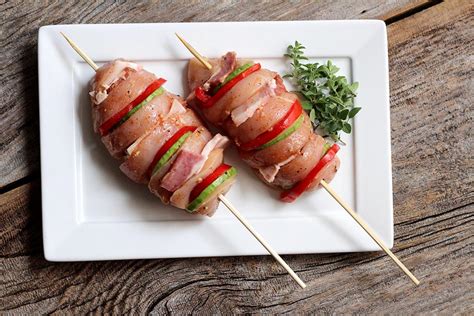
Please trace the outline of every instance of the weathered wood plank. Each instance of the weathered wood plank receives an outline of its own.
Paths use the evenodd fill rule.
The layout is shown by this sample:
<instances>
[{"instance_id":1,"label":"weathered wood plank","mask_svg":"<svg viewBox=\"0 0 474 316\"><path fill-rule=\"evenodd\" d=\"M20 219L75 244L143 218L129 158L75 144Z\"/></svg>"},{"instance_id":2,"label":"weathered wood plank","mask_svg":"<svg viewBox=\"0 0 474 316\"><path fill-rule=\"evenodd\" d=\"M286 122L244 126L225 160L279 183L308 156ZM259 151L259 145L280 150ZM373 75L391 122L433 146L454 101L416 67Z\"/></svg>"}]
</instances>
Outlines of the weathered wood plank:
<instances>
[{"instance_id":1,"label":"weathered wood plank","mask_svg":"<svg viewBox=\"0 0 474 316\"><path fill-rule=\"evenodd\" d=\"M267 20L341 19L356 18L376 18L382 16L386 18L404 11L423 4L428 1L418 0L413 3L409 0L397 1L385 1L371 0L348 2L317 3L312 1L291 2L285 1L246 1L242 2L224 1L162 1L158 3L137 3L133 2L119 3L108 1L102 3L67 1L44 2L38 1L16 1L0 4L0 10L2 53L0 61L0 133L2 137L0 143L0 188L8 184L33 173L39 173L39 149L37 59L36 49L38 28L43 25L54 24L97 23L128 23L151 22Z\"/></svg>"},{"instance_id":2,"label":"weathered wood plank","mask_svg":"<svg viewBox=\"0 0 474 316\"><path fill-rule=\"evenodd\" d=\"M474 178L473 142L474 94L472 87L474 86L472 54L474 50L474 20L472 16L474 5L468 1L448 1L407 19L389 26L389 34L392 141L392 155L394 179L395 203L404 207L397 211L397 221L404 225L416 220L425 214L423 209L427 204L439 211L463 206L474 202L473 182Z\"/></svg>"},{"instance_id":3,"label":"weathered wood plank","mask_svg":"<svg viewBox=\"0 0 474 316\"><path fill-rule=\"evenodd\" d=\"M262 313L317 312L345 313L350 312L367 313L396 312L404 313L446 311L467 311L469 300L474 299L472 289L472 262L466 259L472 255L473 205L437 216L435 222L421 221L415 232L423 237L408 236L397 242L398 254L409 266L416 267L415 272L424 281L417 289L396 269L387 257L379 253L365 254L286 256L287 260L305 280L309 280L307 291L299 290L277 264L268 257L216 258L170 260L140 260L113 262L58 263L47 262L42 258L40 210L38 183L33 183L8 192L8 203L0 203L0 222L9 224L0 236L0 310L16 313L51 312L63 313L108 312L153 312L242 313L257 312ZM447 261L452 268L447 270ZM32 195L26 192L37 192Z\"/></svg>"},{"instance_id":4,"label":"weathered wood plank","mask_svg":"<svg viewBox=\"0 0 474 316\"><path fill-rule=\"evenodd\" d=\"M395 7L377 18L383 20L389 23L393 21L399 20L405 17L413 14L417 12L425 9L438 3L443 0L432 0L428 1L422 0L413 0L406 4L402 7Z\"/></svg>"}]
</instances>

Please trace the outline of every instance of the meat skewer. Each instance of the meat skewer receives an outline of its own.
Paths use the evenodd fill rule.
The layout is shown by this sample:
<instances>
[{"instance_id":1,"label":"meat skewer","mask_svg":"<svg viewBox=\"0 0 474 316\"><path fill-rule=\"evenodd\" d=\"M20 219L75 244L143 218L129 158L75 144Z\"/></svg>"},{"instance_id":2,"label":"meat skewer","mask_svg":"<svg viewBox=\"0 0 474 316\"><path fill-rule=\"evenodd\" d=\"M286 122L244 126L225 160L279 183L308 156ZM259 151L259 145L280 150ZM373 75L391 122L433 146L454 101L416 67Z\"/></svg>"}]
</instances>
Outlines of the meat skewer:
<instances>
[{"instance_id":1,"label":"meat skewer","mask_svg":"<svg viewBox=\"0 0 474 316\"><path fill-rule=\"evenodd\" d=\"M284 190L287 185L293 188L282 193L281 199L286 202L291 202L305 191L312 189L319 184L334 198L413 282L417 286L420 282L394 254L358 214L329 186L328 182L334 177L339 165L339 160L335 155L340 148L336 145L324 150L324 142L321 137L312 132L307 116L298 104L297 95L287 93L280 76L248 61L236 61L234 53L228 53L219 61L206 59L181 37L176 34L179 39L197 59L190 61L188 77L192 93L189 99L196 98L206 119L227 132L233 139L244 161L260 173L259 177L268 184ZM311 134L306 136L307 144L296 144L294 152L300 151L300 155L292 155L292 146L305 136L298 135L297 129L302 133L311 129ZM266 178L265 166L279 164L271 176ZM292 131L290 135L285 135L285 143L278 138L284 129ZM289 120L289 116L293 116L292 125L300 124L292 130L290 125L280 124ZM288 180L295 168L303 175ZM279 121L274 120L268 125L268 118L279 118ZM291 157L286 161L282 161L280 155ZM213 64L218 66L218 71L212 72ZM277 112L283 108L286 118ZM240 82L235 79L241 75ZM308 164L315 167L305 168ZM291 110L296 104L297 110ZM241 93L247 89L251 92ZM254 141L259 138L264 140Z\"/></svg>"},{"instance_id":2,"label":"meat skewer","mask_svg":"<svg viewBox=\"0 0 474 316\"><path fill-rule=\"evenodd\" d=\"M97 72L91 84L91 96L93 111L94 130L102 136L102 141L112 156L122 160L121 170L135 182L148 183L149 189L164 202L193 213L211 216L221 200L229 210L279 263L303 289L307 286L288 265L247 221L224 195L235 181L235 169L222 163L224 146L227 138L219 134L212 137L191 109L186 107L185 101L165 90L161 86L165 81L142 69L139 65L122 60L116 60L99 68L69 37L61 33L75 51ZM205 158L196 163L201 167L182 177L182 171L190 169L190 158L203 158L191 151L196 149L202 154L206 152ZM162 97L161 103L167 104L168 111L166 114L159 111L139 111L144 102L152 109ZM158 149L155 155L151 155L147 147ZM139 86L146 87L145 91L140 91ZM124 93L119 99L121 89ZM130 125L124 129L125 124Z\"/></svg>"}]
</instances>

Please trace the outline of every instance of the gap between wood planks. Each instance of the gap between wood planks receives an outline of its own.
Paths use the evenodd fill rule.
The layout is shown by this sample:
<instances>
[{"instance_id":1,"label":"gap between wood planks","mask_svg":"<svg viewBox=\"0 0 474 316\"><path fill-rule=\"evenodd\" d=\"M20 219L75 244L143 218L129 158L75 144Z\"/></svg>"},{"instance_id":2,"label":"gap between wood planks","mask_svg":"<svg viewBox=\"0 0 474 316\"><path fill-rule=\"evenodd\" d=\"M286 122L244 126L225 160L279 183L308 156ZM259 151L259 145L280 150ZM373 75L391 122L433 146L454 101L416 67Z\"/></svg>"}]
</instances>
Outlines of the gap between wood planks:
<instances>
[{"instance_id":1,"label":"gap between wood planks","mask_svg":"<svg viewBox=\"0 0 474 316\"><path fill-rule=\"evenodd\" d=\"M31 174L12 182L2 187L0 187L0 195L4 195L3 194L13 190L22 186L33 182L40 179L40 173L36 171Z\"/></svg>"},{"instance_id":2,"label":"gap between wood planks","mask_svg":"<svg viewBox=\"0 0 474 316\"><path fill-rule=\"evenodd\" d=\"M428 9L439 4L443 2L443 0L429 0L425 1L423 0L415 1L415 4L413 6L405 8L401 11L389 12L384 15L379 17L379 19L384 20L387 26L394 23L398 22L406 18ZM31 182L40 178L39 172L33 172L33 173L17 180L1 187L0 188L0 195L1 195Z\"/></svg>"},{"instance_id":3,"label":"gap between wood planks","mask_svg":"<svg viewBox=\"0 0 474 316\"><path fill-rule=\"evenodd\" d=\"M430 8L443 2L443 0L429 0L427 1L420 1L413 6L414 7L405 8L405 10L398 12L390 12L385 15L381 16L380 19L384 20L387 26L391 24L395 23L418 13Z\"/></svg>"}]
</instances>

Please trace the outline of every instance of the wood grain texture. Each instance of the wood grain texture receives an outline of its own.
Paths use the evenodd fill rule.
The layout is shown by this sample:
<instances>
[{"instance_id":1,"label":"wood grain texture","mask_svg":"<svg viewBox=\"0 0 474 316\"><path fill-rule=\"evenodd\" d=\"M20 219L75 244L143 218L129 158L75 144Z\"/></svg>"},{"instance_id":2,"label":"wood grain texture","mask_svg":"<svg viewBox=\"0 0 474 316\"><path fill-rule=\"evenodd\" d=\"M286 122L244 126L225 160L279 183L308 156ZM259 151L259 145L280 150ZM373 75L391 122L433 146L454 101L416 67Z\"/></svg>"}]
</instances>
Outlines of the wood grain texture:
<instances>
[{"instance_id":1,"label":"wood grain texture","mask_svg":"<svg viewBox=\"0 0 474 316\"><path fill-rule=\"evenodd\" d=\"M12 313L147 313L201 314L260 313L385 313L406 314L421 313L474 313L473 237L474 225L474 175L472 122L473 116L473 6L467 1L449 1L434 6L389 25L389 42L395 231L395 253L423 282L416 288L383 253L340 254L284 256L285 260L309 285L303 292L270 257L247 257L156 260L132 260L116 262L52 263L44 260L42 251L40 186L38 180L2 194L0 201L0 310ZM4 116L5 101L18 113L27 115L9 128L19 131L9 152L25 152L17 155L19 175L25 175L37 169L20 167L28 159L21 156L35 145L34 127L37 119L31 112L38 102L27 103L29 96L15 104L14 96L20 97L23 82L35 82L35 61L29 60L23 68L13 62L6 64L2 57L2 84L9 77L18 83L2 91L2 136L5 124L13 124L14 116ZM108 14L117 19L141 19L135 16L143 7L125 9L122 5L91 4L75 11L84 23L107 19ZM36 20L44 8L33 9L19 29L30 40L36 36ZM203 16L193 16L195 8L204 5L192 3L178 8L173 4L164 3L168 12L176 12L176 16L199 20ZM344 3L328 5L321 17L314 10L310 17L298 10L282 19L335 17L331 10L342 10ZM60 23L67 10L57 3L50 3L51 13L39 20ZM203 14L208 19L230 19L226 12L229 1ZM25 51L19 49L20 60L29 59ZM11 3L2 4L1 11L16 10L7 8ZM153 19L153 14L144 12L144 19ZM376 12L382 15L394 8ZM2 180L5 166L2 155ZM5 50L13 56L13 49ZM269 19L279 18L270 14Z\"/></svg>"},{"instance_id":2,"label":"wood grain texture","mask_svg":"<svg viewBox=\"0 0 474 316\"><path fill-rule=\"evenodd\" d=\"M397 212L398 220L403 223L414 221L423 213L423 207L428 204L438 210L460 207L470 204L474 201L473 183L474 179L474 137L473 129L474 107L474 93L472 89L474 85L474 31L474 5L466 1L449 1L433 8L424 13L394 24L389 29L392 141L393 172L397 175L394 179L395 203L407 205L406 212Z\"/></svg>"},{"instance_id":3,"label":"wood grain texture","mask_svg":"<svg viewBox=\"0 0 474 316\"><path fill-rule=\"evenodd\" d=\"M398 1L383 1L375 0L330 2L298 1L187 1L131 2L57 1L18 1L0 3L0 19L2 51L0 59L0 132L2 136L0 142L0 188L31 174L37 174L39 170L39 148L37 58L37 34L39 26L55 24L96 23L124 23L214 21L336 19L388 17L413 8L429 1L417 0L414 4L408 0Z\"/></svg>"}]
</instances>

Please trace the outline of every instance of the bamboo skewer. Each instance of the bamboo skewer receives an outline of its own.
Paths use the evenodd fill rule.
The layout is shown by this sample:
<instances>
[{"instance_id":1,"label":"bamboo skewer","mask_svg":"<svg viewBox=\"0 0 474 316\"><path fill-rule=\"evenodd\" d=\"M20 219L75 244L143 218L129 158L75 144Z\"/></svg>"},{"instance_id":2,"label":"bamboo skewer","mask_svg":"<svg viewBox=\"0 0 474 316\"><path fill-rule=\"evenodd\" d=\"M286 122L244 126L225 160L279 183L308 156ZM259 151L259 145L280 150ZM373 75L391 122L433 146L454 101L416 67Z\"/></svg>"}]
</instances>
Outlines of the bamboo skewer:
<instances>
[{"instance_id":1,"label":"bamboo skewer","mask_svg":"<svg viewBox=\"0 0 474 316\"><path fill-rule=\"evenodd\" d=\"M398 266L413 282L415 285L419 285L420 282L392 252L377 235L359 215L353 210L350 207L329 185L326 181L322 180L320 183L326 191L344 208L349 214L381 248ZM175 33L178 38L185 46L190 52L193 55L208 69L211 71L212 67L207 60L179 35Z\"/></svg>"},{"instance_id":2,"label":"bamboo skewer","mask_svg":"<svg viewBox=\"0 0 474 316\"><path fill-rule=\"evenodd\" d=\"M198 52L186 41L178 34L176 32L175 34L182 43L191 53L197 59L209 70L213 69L212 68L212 65Z\"/></svg>"},{"instance_id":3,"label":"bamboo skewer","mask_svg":"<svg viewBox=\"0 0 474 316\"><path fill-rule=\"evenodd\" d=\"M91 58L84 52L67 36L62 32L59 33L66 39L66 40L70 45L83 60L90 65L93 69L95 72L99 68Z\"/></svg>"},{"instance_id":4,"label":"bamboo skewer","mask_svg":"<svg viewBox=\"0 0 474 316\"><path fill-rule=\"evenodd\" d=\"M275 259L289 274L298 284L301 288L305 288L306 285L284 260L277 253L263 238L250 224L243 216L224 195L220 194L218 197L219 199L229 210L246 228L260 243ZM67 36L64 33L60 32L61 34L67 41L76 52L82 57L84 61L88 63L95 71L99 68L92 59ZM198 59L204 64L212 68L212 66L201 56L202 59Z\"/></svg>"},{"instance_id":5,"label":"bamboo skewer","mask_svg":"<svg viewBox=\"0 0 474 316\"><path fill-rule=\"evenodd\" d=\"M368 234L380 247L398 266L416 285L419 285L419 281L406 267L393 253L384 243L378 236L358 214L334 191L324 179L320 183L323 187L350 215Z\"/></svg>"},{"instance_id":6,"label":"bamboo skewer","mask_svg":"<svg viewBox=\"0 0 474 316\"><path fill-rule=\"evenodd\" d=\"M229 210L247 229L261 244L274 258L290 275L300 286L301 288L305 288L306 286L305 284L298 276L289 266L278 254L263 238L250 224L231 203L222 193L219 197L220 200Z\"/></svg>"}]
</instances>

